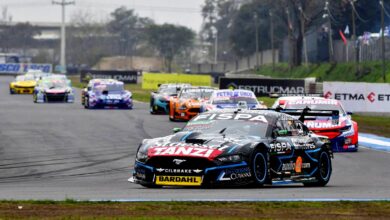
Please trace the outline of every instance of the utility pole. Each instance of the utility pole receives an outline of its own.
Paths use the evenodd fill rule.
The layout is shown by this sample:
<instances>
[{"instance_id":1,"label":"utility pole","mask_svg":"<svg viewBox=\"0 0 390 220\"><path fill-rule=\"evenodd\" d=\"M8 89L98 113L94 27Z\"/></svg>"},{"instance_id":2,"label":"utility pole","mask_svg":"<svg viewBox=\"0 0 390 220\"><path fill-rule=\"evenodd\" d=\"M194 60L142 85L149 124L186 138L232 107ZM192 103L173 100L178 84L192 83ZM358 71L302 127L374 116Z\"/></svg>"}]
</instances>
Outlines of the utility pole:
<instances>
[{"instance_id":1,"label":"utility pole","mask_svg":"<svg viewBox=\"0 0 390 220\"><path fill-rule=\"evenodd\" d=\"M381 30L382 28L381 36L381 40L382 46L381 44L382 54L382 72L383 82L386 82L386 71L385 58L386 60L385 53L385 42L384 33L385 29L384 20L384 13L385 7L384 9L384 4L383 0L380 0L381 10Z\"/></svg>"},{"instance_id":2,"label":"utility pole","mask_svg":"<svg viewBox=\"0 0 390 220\"><path fill-rule=\"evenodd\" d=\"M66 33L65 14L65 7L69 5L75 4L75 1L70 1L62 0L61 2L52 0L52 4L55 5L60 5L62 8L62 13L61 32L61 52L60 61L61 69L61 73L66 73Z\"/></svg>"},{"instance_id":3,"label":"utility pole","mask_svg":"<svg viewBox=\"0 0 390 220\"><path fill-rule=\"evenodd\" d=\"M270 20L270 35L271 41L272 57L272 70L274 73L275 69L275 56L274 39L274 28L273 15L272 11L269 12Z\"/></svg>"},{"instance_id":4,"label":"utility pole","mask_svg":"<svg viewBox=\"0 0 390 220\"><path fill-rule=\"evenodd\" d=\"M329 62L332 62L333 60L333 45L332 32L332 28L330 16L329 7L329 3L330 2L326 1L325 6L325 11L328 13L324 15L327 19L328 27L328 42L329 58Z\"/></svg>"},{"instance_id":5,"label":"utility pole","mask_svg":"<svg viewBox=\"0 0 390 220\"><path fill-rule=\"evenodd\" d=\"M307 49L305 33L305 17L301 4L298 8L298 9L300 12L301 29L301 32L303 44L304 55L305 63L306 67L308 64L308 60Z\"/></svg>"},{"instance_id":6,"label":"utility pole","mask_svg":"<svg viewBox=\"0 0 390 220\"><path fill-rule=\"evenodd\" d=\"M254 69L258 69L260 65L259 64L259 39L258 22L258 16L256 12L254 13L255 29L255 33L256 49L256 68Z\"/></svg>"},{"instance_id":7,"label":"utility pole","mask_svg":"<svg viewBox=\"0 0 390 220\"><path fill-rule=\"evenodd\" d=\"M215 29L215 49L214 53L215 51L214 57L214 61L216 66L218 63L218 31L216 27Z\"/></svg>"},{"instance_id":8,"label":"utility pole","mask_svg":"<svg viewBox=\"0 0 390 220\"><path fill-rule=\"evenodd\" d=\"M356 36L356 30L355 17L354 4L354 0L350 0L350 2L352 9L352 43L354 44L353 49L354 47L354 61L356 62L358 61L357 57L358 57L357 53Z\"/></svg>"}]
</instances>

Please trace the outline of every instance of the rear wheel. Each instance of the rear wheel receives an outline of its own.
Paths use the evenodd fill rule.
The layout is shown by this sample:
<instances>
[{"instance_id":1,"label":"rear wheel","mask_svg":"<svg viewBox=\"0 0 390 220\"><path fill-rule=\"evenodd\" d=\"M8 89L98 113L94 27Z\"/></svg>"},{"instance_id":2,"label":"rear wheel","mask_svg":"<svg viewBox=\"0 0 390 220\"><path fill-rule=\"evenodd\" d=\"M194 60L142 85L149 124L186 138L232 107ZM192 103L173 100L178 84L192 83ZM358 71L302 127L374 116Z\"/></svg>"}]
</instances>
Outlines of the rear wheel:
<instances>
[{"instance_id":1,"label":"rear wheel","mask_svg":"<svg viewBox=\"0 0 390 220\"><path fill-rule=\"evenodd\" d=\"M37 94L35 93L33 93L33 102L36 103L37 103Z\"/></svg>"},{"instance_id":2,"label":"rear wheel","mask_svg":"<svg viewBox=\"0 0 390 220\"><path fill-rule=\"evenodd\" d=\"M10 88L10 93L11 95L14 94L16 93L14 92L13 89Z\"/></svg>"},{"instance_id":3,"label":"rear wheel","mask_svg":"<svg viewBox=\"0 0 390 220\"><path fill-rule=\"evenodd\" d=\"M151 99L150 104L150 113L152 114L156 114L156 112L154 110L154 99Z\"/></svg>"},{"instance_id":4,"label":"rear wheel","mask_svg":"<svg viewBox=\"0 0 390 220\"><path fill-rule=\"evenodd\" d=\"M318 165L316 175L315 173L316 180L317 181L313 182L304 183L305 186L313 187L320 186L326 186L329 181L331 176L332 170L332 168L331 159L328 151L324 150L322 150L319 155L320 155L318 159Z\"/></svg>"},{"instance_id":5,"label":"rear wheel","mask_svg":"<svg viewBox=\"0 0 390 220\"><path fill-rule=\"evenodd\" d=\"M251 173L254 183L252 184L256 187L262 187L267 181L269 177L268 174L268 155L265 151L257 150L257 149L253 152L253 156L252 156L250 165Z\"/></svg>"},{"instance_id":6,"label":"rear wheel","mask_svg":"<svg viewBox=\"0 0 390 220\"><path fill-rule=\"evenodd\" d=\"M89 99L90 98L86 97L84 99L84 107L85 109L89 109L90 108L89 103Z\"/></svg>"}]
</instances>

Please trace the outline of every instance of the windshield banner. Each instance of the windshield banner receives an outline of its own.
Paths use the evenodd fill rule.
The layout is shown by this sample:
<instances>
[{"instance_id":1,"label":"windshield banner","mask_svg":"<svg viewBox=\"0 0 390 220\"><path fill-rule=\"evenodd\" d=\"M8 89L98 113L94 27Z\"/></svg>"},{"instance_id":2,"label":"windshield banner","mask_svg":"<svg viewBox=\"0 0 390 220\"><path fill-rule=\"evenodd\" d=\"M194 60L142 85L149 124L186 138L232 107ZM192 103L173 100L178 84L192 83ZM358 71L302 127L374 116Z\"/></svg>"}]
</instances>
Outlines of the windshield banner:
<instances>
[{"instance_id":1,"label":"windshield banner","mask_svg":"<svg viewBox=\"0 0 390 220\"><path fill-rule=\"evenodd\" d=\"M323 84L324 98L330 98L340 100L347 111L356 112L390 112L390 84L386 83L365 83L343 82L324 82Z\"/></svg>"},{"instance_id":2,"label":"windshield banner","mask_svg":"<svg viewBox=\"0 0 390 220\"><path fill-rule=\"evenodd\" d=\"M136 84L138 79L138 75L140 75L143 73L140 71L126 71L106 70L83 70L81 71L80 80L82 82L87 82L92 79L115 79L119 81L121 81L127 84Z\"/></svg>"},{"instance_id":3,"label":"windshield banner","mask_svg":"<svg viewBox=\"0 0 390 220\"><path fill-rule=\"evenodd\" d=\"M305 80L277 79L273 79L251 78L226 78L224 77L220 79L219 89L237 89L250 90L254 92L256 96L268 96L272 94L305 94Z\"/></svg>"},{"instance_id":4,"label":"windshield banner","mask_svg":"<svg viewBox=\"0 0 390 220\"><path fill-rule=\"evenodd\" d=\"M0 73L14 74L18 74L25 73L29 70L39 70L45 73L51 73L52 71L52 64L48 64L30 63L4 63L0 64Z\"/></svg>"}]
</instances>

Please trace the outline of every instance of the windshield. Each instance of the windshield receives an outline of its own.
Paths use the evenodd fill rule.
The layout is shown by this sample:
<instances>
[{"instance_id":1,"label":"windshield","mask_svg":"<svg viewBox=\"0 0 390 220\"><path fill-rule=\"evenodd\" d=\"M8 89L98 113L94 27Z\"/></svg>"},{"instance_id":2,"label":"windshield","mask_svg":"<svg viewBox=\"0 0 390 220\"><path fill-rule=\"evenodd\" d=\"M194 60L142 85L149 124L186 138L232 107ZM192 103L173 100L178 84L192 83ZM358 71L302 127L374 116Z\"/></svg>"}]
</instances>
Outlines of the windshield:
<instances>
[{"instance_id":1,"label":"windshield","mask_svg":"<svg viewBox=\"0 0 390 220\"><path fill-rule=\"evenodd\" d=\"M216 105L219 104L238 104L238 103L243 101L247 103L248 104L258 104L258 102L255 98L249 97L218 97L213 100L212 104Z\"/></svg>"},{"instance_id":2,"label":"windshield","mask_svg":"<svg viewBox=\"0 0 390 220\"><path fill-rule=\"evenodd\" d=\"M159 91L159 93L168 94L177 94L177 87L164 87L166 88L161 88Z\"/></svg>"},{"instance_id":3,"label":"windshield","mask_svg":"<svg viewBox=\"0 0 390 220\"><path fill-rule=\"evenodd\" d=\"M263 122L253 122L242 120L204 120L200 121L191 121L185 126L184 131L196 131L208 134L213 133L219 133L229 135L238 135L253 136L262 137L262 138L267 136L268 124Z\"/></svg>"},{"instance_id":4,"label":"windshield","mask_svg":"<svg viewBox=\"0 0 390 220\"><path fill-rule=\"evenodd\" d=\"M336 104L291 104L287 103L285 107L285 109L303 109L307 107L308 107L312 110L338 110L340 114L346 114L341 106L342 105Z\"/></svg>"},{"instance_id":5,"label":"windshield","mask_svg":"<svg viewBox=\"0 0 390 220\"><path fill-rule=\"evenodd\" d=\"M31 75L24 75L22 76L17 76L16 79L17 82L25 81L29 81L34 80L34 77Z\"/></svg>"},{"instance_id":6,"label":"windshield","mask_svg":"<svg viewBox=\"0 0 390 220\"><path fill-rule=\"evenodd\" d=\"M43 81L40 83L41 87L49 89L62 89L67 87L67 82L63 80L49 80L47 81Z\"/></svg>"},{"instance_id":7,"label":"windshield","mask_svg":"<svg viewBox=\"0 0 390 220\"><path fill-rule=\"evenodd\" d=\"M201 98L210 98L214 90L212 89L185 89L187 90L183 90L180 95L180 98L192 99Z\"/></svg>"},{"instance_id":8,"label":"windshield","mask_svg":"<svg viewBox=\"0 0 390 220\"><path fill-rule=\"evenodd\" d=\"M124 90L124 85L122 84L115 83L111 83L109 84L100 84L94 87L93 90L96 92L101 92L105 91L112 92L120 92Z\"/></svg>"}]
</instances>

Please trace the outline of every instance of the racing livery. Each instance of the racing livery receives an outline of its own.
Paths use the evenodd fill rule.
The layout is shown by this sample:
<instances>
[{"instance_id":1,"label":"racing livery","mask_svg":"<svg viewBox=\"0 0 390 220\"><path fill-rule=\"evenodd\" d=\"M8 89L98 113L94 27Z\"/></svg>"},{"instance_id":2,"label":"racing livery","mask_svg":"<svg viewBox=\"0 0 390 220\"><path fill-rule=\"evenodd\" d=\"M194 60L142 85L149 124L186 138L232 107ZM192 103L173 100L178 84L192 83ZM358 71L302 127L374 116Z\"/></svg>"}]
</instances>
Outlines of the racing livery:
<instances>
[{"instance_id":1,"label":"racing livery","mask_svg":"<svg viewBox=\"0 0 390 220\"><path fill-rule=\"evenodd\" d=\"M220 90L214 91L209 100L202 105L200 112L210 111L216 109L235 109L239 108L254 109L259 109L266 108L266 106L261 104L257 99L255 95L252 91L248 90L231 90L225 89L227 90Z\"/></svg>"},{"instance_id":2,"label":"racing livery","mask_svg":"<svg viewBox=\"0 0 390 220\"><path fill-rule=\"evenodd\" d=\"M169 112L169 106L170 98L175 96L179 93L182 88L189 87L192 85L190 84L161 84L159 87L158 91L154 92L151 93L150 104L150 113L152 114L161 113L168 114Z\"/></svg>"},{"instance_id":3,"label":"racing livery","mask_svg":"<svg viewBox=\"0 0 390 220\"><path fill-rule=\"evenodd\" d=\"M345 111L340 101L332 99L318 98L310 98L308 97L303 99L298 99L287 101L284 106L285 108L284 112L291 114L295 114L299 115L305 108L309 109L313 111L317 110L321 112L320 110L337 111L339 112L339 118L338 123L333 123L334 121L333 117L314 116L304 121L305 125L312 131L317 134L327 136L330 140L332 145L333 151L337 152L344 151L358 151L358 124L351 119L351 115Z\"/></svg>"},{"instance_id":4,"label":"racing livery","mask_svg":"<svg viewBox=\"0 0 390 220\"><path fill-rule=\"evenodd\" d=\"M83 104L86 109L96 108L113 107L132 109L133 105L132 94L131 92L124 89L124 83L120 81L114 80L103 80L97 81L95 80L87 84L92 87L86 89L88 90L84 94L84 98L81 98L84 100Z\"/></svg>"},{"instance_id":5,"label":"racing livery","mask_svg":"<svg viewBox=\"0 0 390 220\"><path fill-rule=\"evenodd\" d=\"M73 88L69 86L69 82L66 80L55 77L51 78L53 77L48 76L38 81L33 93L33 100L35 103L54 102L60 102L73 103L74 101L74 93Z\"/></svg>"},{"instance_id":6,"label":"racing livery","mask_svg":"<svg viewBox=\"0 0 390 220\"><path fill-rule=\"evenodd\" d=\"M109 81L113 82L118 80L112 79L91 79L88 83L86 88L82 89L81 92L81 105L84 105L85 103L85 95L89 92L87 91L91 91L93 87L98 85L102 83L103 82L111 82Z\"/></svg>"},{"instance_id":7,"label":"racing livery","mask_svg":"<svg viewBox=\"0 0 390 220\"><path fill-rule=\"evenodd\" d=\"M287 114L266 110L214 110L199 114L186 124L183 130L165 137L143 140L137 151L133 174L128 180L146 187L177 186L207 186L230 185L246 185L261 186L278 182L298 182L308 186L325 186L329 181L332 171L331 159L333 155L329 141L327 137L313 134L302 122Z\"/></svg>"},{"instance_id":8,"label":"racing livery","mask_svg":"<svg viewBox=\"0 0 390 220\"><path fill-rule=\"evenodd\" d=\"M170 108L169 109L169 117L171 121L179 120L188 121L199 113L202 103L208 100L215 89L210 87L191 87L187 88L183 88L177 97L171 97L169 104Z\"/></svg>"},{"instance_id":9,"label":"racing livery","mask_svg":"<svg viewBox=\"0 0 390 220\"><path fill-rule=\"evenodd\" d=\"M29 74L24 74L26 75L20 75L15 78L15 81L11 82L10 81L9 88L10 94L32 94L36 85L36 81L33 75Z\"/></svg>"}]
</instances>

